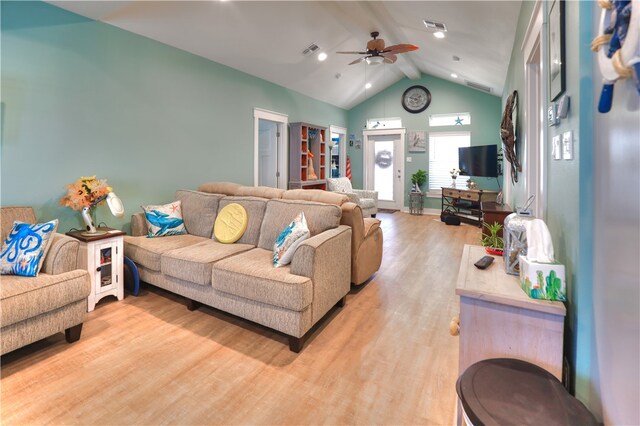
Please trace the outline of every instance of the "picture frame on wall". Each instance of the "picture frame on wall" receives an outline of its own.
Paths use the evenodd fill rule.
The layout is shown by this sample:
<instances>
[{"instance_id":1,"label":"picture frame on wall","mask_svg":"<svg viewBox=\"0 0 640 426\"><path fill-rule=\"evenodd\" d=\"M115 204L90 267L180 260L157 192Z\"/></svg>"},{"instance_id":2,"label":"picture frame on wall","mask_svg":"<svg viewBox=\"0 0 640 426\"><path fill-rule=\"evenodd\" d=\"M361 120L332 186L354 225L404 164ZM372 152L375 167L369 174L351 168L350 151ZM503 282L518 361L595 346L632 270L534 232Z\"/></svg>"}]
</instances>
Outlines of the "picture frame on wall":
<instances>
[{"instance_id":1,"label":"picture frame on wall","mask_svg":"<svg viewBox=\"0 0 640 426\"><path fill-rule=\"evenodd\" d=\"M565 90L565 78L566 66L565 68L564 16L565 0L555 0L551 6L549 13L549 93L550 101L555 101Z\"/></svg>"},{"instance_id":2,"label":"picture frame on wall","mask_svg":"<svg viewBox=\"0 0 640 426\"><path fill-rule=\"evenodd\" d=\"M408 131L407 134L408 152L426 152L426 131Z\"/></svg>"}]
</instances>

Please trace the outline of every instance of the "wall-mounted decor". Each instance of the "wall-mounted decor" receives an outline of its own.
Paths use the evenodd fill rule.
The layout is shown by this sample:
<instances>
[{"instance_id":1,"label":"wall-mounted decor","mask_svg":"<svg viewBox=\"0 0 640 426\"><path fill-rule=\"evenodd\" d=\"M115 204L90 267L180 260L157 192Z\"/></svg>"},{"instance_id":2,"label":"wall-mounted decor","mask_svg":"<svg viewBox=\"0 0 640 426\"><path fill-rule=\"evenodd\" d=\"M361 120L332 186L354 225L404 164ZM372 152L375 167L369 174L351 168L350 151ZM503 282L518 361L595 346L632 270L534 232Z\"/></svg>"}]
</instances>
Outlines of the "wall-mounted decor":
<instances>
[{"instance_id":1,"label":"wall-mounted decor","mask_svg":"<svg viewBox=\"0 0 640 426\"><path fill-rule=\"evenodd\" d=\"M403 94L401 98L401 104L406 111L414 114L419 113L427 109L431 102L431 93L426 87L419 85L415 85L408 88Z\"/></svg>"},{"instance_id":2,"label":"wall-mounted decor","mask_svg":"<svg viewBox=\"0 0 640 426\"><path fill-rule=\"evenodd\" d=\"M407 133L408 149L409 152L426 152L426 131L410 131Z\"/></svg>"},{"instance_id":3,"label":"wall-mounted decor","mask_svg":"<svg viewBox=\"0 0 640 426\"><path fill-rule=\"evenodd\" d=\"M549 91L549 97L552 102L563 93L565 89L565 67L564 63L565 59L564 38L564 0L555 0L552 5L549 14Z\"/></svg>"},{"instance_id":4,"label":"wall-mounted decor","mask_svg":"<svg viewBox=\"0 0 640 426\"><path fill-rule=\"evenodd\" d=\"M516 148L517 130L516 126L517 120L517 114L518 92L514 90L512 93L507 99L501 123L500 134L503 144L504 155L511 165L510 171L512 182L515 184L518 180L518 172L522 172L522 167L518 160L517 155Z\"/></svg>"}]
</instances>

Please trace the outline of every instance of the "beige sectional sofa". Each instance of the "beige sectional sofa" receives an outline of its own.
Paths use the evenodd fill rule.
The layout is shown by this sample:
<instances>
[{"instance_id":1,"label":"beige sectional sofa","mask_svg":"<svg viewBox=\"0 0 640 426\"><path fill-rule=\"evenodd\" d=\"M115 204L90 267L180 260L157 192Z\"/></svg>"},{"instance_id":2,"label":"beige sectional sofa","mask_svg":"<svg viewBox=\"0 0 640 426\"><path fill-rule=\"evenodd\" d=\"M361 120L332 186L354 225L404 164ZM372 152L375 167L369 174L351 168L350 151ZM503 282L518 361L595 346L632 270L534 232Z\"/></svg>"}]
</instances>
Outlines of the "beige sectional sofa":
<instances>
[{"instance_id":1,"label":"beige sectional sofa","mask_svg":"<svg viewBox=\"0 0 640 426\"><path fill-rule=\"evenodd\" d=\"M175 199L181 201L183 218L188 234L153 238L146 238L146 222L142 212L132 216L132 236L125 236L124 253L137 264L141 280L185 297L189 308L194 309L202 303L282 332L288 336L290 349L299 353L312 327L336 304L343 305L350 288L352 227L340 224L343 210L337 205L301 200L282 199L283 189L243 187L233 184L220 184L215 193L186 190L177 190ZM305 214L311 235L297 250L290 265L278 268L272 266L273 245L277 237L301 210ZM219 210L230 203L239 203L247 210L249 221L247 229L240 240L232 244L221 244L212 237L215 219Z\"/></svg>"},{"instance_id":2,"label":"beige sectional sofa","mask_svg":"<svg viewBox=\"0 0 640 426\"><path fill-rule=\"evenodd\" d=\"M64 331L67 342L77 341L80 337L83 323L87 315L87 298L90 292L90 277L88 271L77 269L79 249L79 241L61 234L54 234L52 243L47 253L41 270L37 277L26 277L11 275L1 276L0 295L1 306L0 315L0 354L4 354L26 345L60 332ZM0 233L3 242L12 228L14 220L30 223L36 223L35 215L31 207L2 207Z\"/></svg>"}]
</instances>

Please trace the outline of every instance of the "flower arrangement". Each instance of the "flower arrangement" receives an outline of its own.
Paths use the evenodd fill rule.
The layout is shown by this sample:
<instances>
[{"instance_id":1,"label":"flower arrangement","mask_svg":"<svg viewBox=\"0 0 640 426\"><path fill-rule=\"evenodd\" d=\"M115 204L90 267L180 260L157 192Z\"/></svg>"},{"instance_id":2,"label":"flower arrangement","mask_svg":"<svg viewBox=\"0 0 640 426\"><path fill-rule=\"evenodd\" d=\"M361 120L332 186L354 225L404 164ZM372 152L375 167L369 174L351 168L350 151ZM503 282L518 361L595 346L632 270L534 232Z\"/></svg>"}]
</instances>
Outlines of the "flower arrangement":
<instances>
[{"instance_id":1,"label":"flower arrangement","mask_svg":"<svg viewBox=\"0 0 640 426\"><path fill-rule=\"evenodd\" d=\"M62 205L78 211L82 210L85 207L90 207L92 203L99 199L99 198L112 192L112 188L108 186L106 179L97 179L95 175L93 176L81 177L75 182L65 186L68 190L67 195L61 198L58 202Z\"/></svg>"},{"instance_id":2,"label":"flower arrangement","mask_svg":"<svg viewBox=\"0 0 640 426\"><path fill-rule=\"evenodd\" d=\"M459 173L460 173L460 170L456 168L453 168L450 172L451 177L454 179L456 179L457 178Z\"/></svg>"}]
</instances>

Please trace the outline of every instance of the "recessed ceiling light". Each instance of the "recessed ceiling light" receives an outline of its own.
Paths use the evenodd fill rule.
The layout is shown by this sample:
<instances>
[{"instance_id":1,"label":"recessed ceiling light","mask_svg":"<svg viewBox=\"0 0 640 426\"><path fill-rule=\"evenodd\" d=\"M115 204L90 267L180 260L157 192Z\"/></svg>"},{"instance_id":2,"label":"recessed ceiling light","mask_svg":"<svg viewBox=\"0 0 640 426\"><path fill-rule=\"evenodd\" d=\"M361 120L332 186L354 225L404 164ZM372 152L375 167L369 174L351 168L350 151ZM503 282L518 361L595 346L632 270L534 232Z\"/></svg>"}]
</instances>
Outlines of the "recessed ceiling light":
<instances>
[{"instance_id":1,"label":"recessed ceiling light","mask_svg":"<svg viewBox=\"0 0 640 426\"><path fill-rule=\"evenodd\" d=\"M323 61L327 59L327 54L324 52L322 52L318 54L318 59L319 61Z\"/></svg>"},{"instance_id":2,"label":"recessed ceiling light","mask_svg":"<svg viewBox=\"0 0 640 426\"><path fill-rule=\"evenodd\" d=\"M441 39L445 38L445 36L444 32L440 31L436 31L438 32L433 33L434 37Z\"/></svg>"},{"instance_id":3,"label":"recessed ceiling light","mask_svg":"<svg viewBox=\"0 0 640 426\"><path fill-rule=\"evenodd\" d=\"M455 73L451 73L451 77L454 78L458 78L458 75Z\"/></svg>"},{"instance_id":4,"label":"recessed ceiling light","mask_svg":"<svg viewBox=\"0 0 640 426\"><path fill-rule=\"evenodd\" d=\"M365 85L365 89L370 89L372 87L371 83L366 83Z\"/></svg>"}]
</instances>

